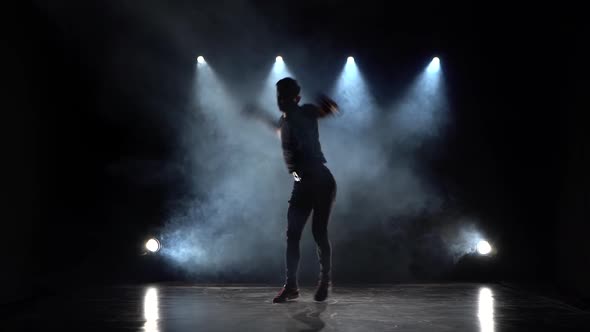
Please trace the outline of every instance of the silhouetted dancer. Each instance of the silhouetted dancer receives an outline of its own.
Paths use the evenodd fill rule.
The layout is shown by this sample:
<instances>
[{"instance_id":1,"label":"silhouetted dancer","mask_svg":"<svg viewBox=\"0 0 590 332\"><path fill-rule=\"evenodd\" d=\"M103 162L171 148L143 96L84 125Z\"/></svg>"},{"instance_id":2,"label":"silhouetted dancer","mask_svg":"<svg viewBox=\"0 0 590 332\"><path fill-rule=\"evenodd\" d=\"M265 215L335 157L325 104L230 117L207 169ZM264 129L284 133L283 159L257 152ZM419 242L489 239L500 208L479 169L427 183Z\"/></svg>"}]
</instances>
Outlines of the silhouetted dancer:
<instances>
[{"instance_id":1,"label":"silhouetted dancer","mask_svg":"<svg viewBox=\"0 0 590 332\"><path fill-rule=\"evenodd\" d=\"M303 229L309 216L313 210L312 231L317 246L317 250L320 266L319 282L314 297L315 301L323 301L327 298L331 280L331 247L328 237L328 224L336 193L336 183L329 169L325 166L326 160L322 152L319 140L318 119L324 117L338 113L338 108L335 102L323 95L318 98L318 105L306 104L299 107L300 95L300 88L296 80L289 78L283 78L276 83L278 107L282 115L276 128L279 130L284 159L288 170L294 179L294 183L291 197L289 201L288 214L286 262L286 281L284 286L274 298L272 303L279 303L298 298L299 294L297 278L297 273L300 257L300 241ZM262 115L258 112L257 117L264 119ZM267 125L272 122L266 119ZM255 114L250 110L249 114Z\"/></svg>"}]
</instances>

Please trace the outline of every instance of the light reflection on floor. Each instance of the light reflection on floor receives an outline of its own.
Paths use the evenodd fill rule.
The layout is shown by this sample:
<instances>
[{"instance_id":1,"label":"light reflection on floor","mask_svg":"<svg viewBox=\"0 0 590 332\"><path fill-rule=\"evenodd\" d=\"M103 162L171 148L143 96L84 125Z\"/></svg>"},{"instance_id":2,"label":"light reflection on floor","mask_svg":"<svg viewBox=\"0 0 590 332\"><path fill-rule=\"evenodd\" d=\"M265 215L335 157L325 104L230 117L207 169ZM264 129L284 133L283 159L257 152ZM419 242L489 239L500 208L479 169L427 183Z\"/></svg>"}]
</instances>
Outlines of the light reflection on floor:
<instances>
[{"instance_id":1,"label":"light reflection on floor","mask_svg":"<svg viewBox=\"0 0 590 332\"><path fill-rule=\"evenodd\" d=\"M494 300L492 291L488 287L483 287L479 289L478 308L478 315L480 326L480 332L494 332Z\"/></svg>"},{"instance_id":2,"label":"light reflection on floor","mask_svg":"<svg viewBox=\"0 0 590 332\"><path fill-rule=\"evenodd\" d=\"M159 332L158 322L159 318L158 297L158 291L156 287L149 287L146 291L143 304L145 323L143 327L144 331L149 332Z\"/></svg>"},{"instance_id":3,"label":"light reflection on floor","mask_svg":"<svg viewBox=\"0 0 590 332\"><path fill-rule=\"evenodd\" d=\"M590 312L551 298L496 284L409 284L374 286L334 287L327 303L315 303L313 299L314 287L300 287L301 296L298 300L282 305L272 305L272 297L276 294L277 286L172 284L145 285L90 287L40 299L30 305L3 317L2 331L145 331L149 332L178 331L303 331L388 331L392 330L424 332L497 331L586 331L590 325Z\"/></svg>"}]
</instances>

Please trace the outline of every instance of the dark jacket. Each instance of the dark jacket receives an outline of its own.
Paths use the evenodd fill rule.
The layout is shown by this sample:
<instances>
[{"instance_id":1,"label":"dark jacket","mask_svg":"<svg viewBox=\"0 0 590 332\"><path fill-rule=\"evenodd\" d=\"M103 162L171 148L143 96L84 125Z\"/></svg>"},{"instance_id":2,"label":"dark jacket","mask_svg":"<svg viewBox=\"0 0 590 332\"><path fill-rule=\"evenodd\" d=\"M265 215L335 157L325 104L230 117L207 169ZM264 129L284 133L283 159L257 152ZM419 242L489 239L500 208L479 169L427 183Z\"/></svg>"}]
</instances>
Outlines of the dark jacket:
<instances>
[{"instance_id":1,"label":"dark jacket","mask_svg":"<svg viewBox=\"0 0 590 332\"><path fill-rule=\"evenodd\" d=\"M286 111L279 121L280 135L284 159L289 173L296 172L301 173L327 162L322 152L319 140L318 122L319 112L318 108L314 105L310 104L306 104L302 106L295 105Z\"/></svg>"}]
</instances>

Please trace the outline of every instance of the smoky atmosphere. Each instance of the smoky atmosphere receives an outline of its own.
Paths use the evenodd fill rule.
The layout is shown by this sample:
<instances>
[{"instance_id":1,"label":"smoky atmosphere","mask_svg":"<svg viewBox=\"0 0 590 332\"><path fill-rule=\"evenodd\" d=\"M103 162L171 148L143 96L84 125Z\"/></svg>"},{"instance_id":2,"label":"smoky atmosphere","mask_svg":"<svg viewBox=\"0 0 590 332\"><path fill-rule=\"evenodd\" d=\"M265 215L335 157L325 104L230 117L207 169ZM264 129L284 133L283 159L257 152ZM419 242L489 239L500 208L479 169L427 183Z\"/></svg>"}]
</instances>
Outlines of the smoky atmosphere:
<instances>
[{"instance_id":1,"label":"smoky atmosphere","mask_svg":"<svg viewBox=\"0 0 590 332\"><path fill-rule=\"evenodd\" d=\"M202 284L295 285L293 265L301 288L330 280L332 286L468 282L542 284L565 297L589 298L588 193L588 135L582 113L586 108L582 25L576 8L510 8L438 3L393 3L370 1L355 5L337 1L81 1L33 1L9 38L7 128L5 159L9 200L5 216L8 271L2 280L15 286L8 299L23 299L63 287L70 289L94 285L176 282ZM310 120L294 112L317 112L305 140L317 133L318 148L296 136L299 123ZM308 219L304 204L313 199L313 214ZM494 287L479 293L480 298L499 293ZM313 159L302 159L304 149L313 149ZM300 242L295 228L304 225ZM292 152L291 137L299 138Z\"/></svg>"}]
</instances>

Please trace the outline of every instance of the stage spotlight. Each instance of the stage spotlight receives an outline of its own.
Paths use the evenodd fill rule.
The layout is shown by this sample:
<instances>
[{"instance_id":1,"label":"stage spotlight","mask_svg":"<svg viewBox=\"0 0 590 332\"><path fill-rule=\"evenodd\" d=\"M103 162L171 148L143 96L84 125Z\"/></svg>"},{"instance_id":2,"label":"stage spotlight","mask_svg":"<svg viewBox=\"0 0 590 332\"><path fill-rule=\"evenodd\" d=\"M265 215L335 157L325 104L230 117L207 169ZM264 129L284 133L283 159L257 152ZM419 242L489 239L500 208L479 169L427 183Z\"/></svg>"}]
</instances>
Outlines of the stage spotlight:
<instances>
[{"instance_id":1,"label":"stage spotlight","mask_svg":"<svg viewBox=\"0 0 590 332\"><path fill-rule=\"evenodd\" d=\"M355 62L354 58L351 56L350 55L347 59L347 63L351 63L351 64Z\"/></svg>"},{"instance_id":2,"label":"stage spotlight","mask_svg":"<svg viewBox=\"0 0 590 332\"><path fill-rule=\"evenodd\" d=\"M278 63L283 63L283 59L282 56L277 56L275 62Z\"/></svg>"},{"instance_id":3,"label":"stage spotlight","mask_svg":"<svg viewBox=\"0 0 590 332\"><path fill-rule=\"evenodd\" d=\"M431 73L438 72L440 69L440 60L438 57L434 57L430 63L427 69L428 72L433 72Z\"/></svg>"},{"instance_id":4,"label":"stage spotlight","mask_svg":"<svg viewBox=\"0 0 590 332\"><path fill-rule=\"evenodd\" d=\"M153 253L157 252L160 250L161 246L160 242L156 239L155 238L151 238L146 242L145 246L147 250Z\"/></svg>"},{"instance_id":5,"label":"stage spotlight","mask_svg":"<svg viewBox=\"0 0 590 332\"><path fill-rule=\"evenodd\" d=\"M484 240L480 240L477 245L477 252L481 255L488 255L492 250L491 246L488 242Z\"/></svg>"},{"instance_id":6,"label":"stage spotlight","mask_svg":"<svg viewBox=\"0 0 590 332\"><path fill-rule=\"evenodd\" d=\"M203 56L198 56L197 58L197 62L200 64L204 64L205 62L205 60Z\"/></svg>"}]
</instances>

